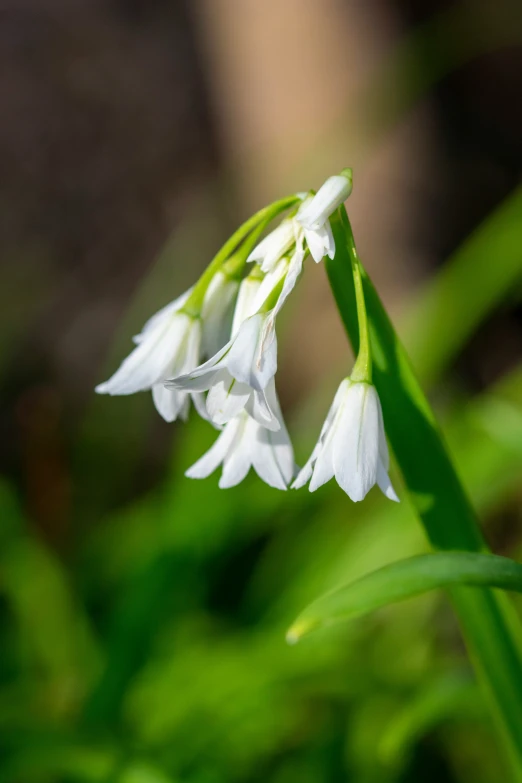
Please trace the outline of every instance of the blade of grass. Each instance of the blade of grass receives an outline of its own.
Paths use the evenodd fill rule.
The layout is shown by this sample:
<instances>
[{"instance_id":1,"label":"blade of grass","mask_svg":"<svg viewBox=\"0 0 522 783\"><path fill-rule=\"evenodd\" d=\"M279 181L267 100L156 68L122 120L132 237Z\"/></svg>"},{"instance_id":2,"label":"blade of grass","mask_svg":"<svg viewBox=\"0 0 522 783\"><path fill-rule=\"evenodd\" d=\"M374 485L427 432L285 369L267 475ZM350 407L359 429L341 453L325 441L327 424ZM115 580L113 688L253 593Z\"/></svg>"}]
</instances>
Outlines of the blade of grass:
<instances>
[{"instance_id":1,"label":"blade of grass","mask_svg":"<svg viewBox=\"0 0 522 783\"><path fill-rule=\"evenodd\" d=\"M522 565L508 558L489 554L461 552L440 552L412 557L392 563L327 593L315 601L301 613L288 631L288 641L293 643L314 630L339 622L365 615L385 606L420 595L433 589L457 585L491 587L522 592Z\"/></svg>"}]
</instances>

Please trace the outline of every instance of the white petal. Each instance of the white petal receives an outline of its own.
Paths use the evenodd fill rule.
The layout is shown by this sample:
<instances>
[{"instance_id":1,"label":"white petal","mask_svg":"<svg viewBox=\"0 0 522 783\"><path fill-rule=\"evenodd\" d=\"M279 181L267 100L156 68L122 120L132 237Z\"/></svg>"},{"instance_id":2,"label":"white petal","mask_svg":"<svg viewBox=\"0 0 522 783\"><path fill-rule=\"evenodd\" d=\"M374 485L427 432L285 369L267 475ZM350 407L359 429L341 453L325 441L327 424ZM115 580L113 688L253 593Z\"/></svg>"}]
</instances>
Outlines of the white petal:
<instances>
[{"instance_id":1,"label":"white petal","mask_svg":"<svg viewBox=\"0 0 522 783\"><path fill-rule=\"evenodd\" d=\"M281 428L281 424L278 418L271 409L264 390L260 391L254 390L252 391L245 406L245 410L249 416L262 426L272 431L277 431Z\"/></svg>"},{"instance_id":2,"label":"white petal","mask_svg":"<svg viewBox=\"0 0 522 783\"><path fill-rule=\"evenodd\" d=\"M243 323L231 345L230 349L226 357L226 366L232 376L242 382L252 385L253 368L261 332L266 319L261 315L254 315L249 318Z\"/></svg>"},{"instance_id":3,"label":"white petal","mask_svg":"<svg viewBox=\"0 0 522 783\"><path fill-rule=\"evenodd\" d=\"M233 420L228 424L210 449L191 467L185 473L186 477L200 479L208 477L224 460L227 454L232 447L240 426L240 420Z\"/></svg>"},{"instance_id":4,"label":"white petal","mask_svg":"<svg viewBox=\"0 0 522 783\"><path fill-rule=\"evenodd\" d=\"M327 482L334 476L333 454L334 436L334 427L332 427L327 434L318 451L309 487L311 493Z\"/></svg>"},{"instance_id":5,"label":"white petal","mask_svg":"<svg viewBox=\"0 0 522 783\"><path fill-rule=\"evenodd\" d=\"M238 291L239 284L237 280L232 280L221 272L217 272L212 279L205 295L201 311L201 316L203 323L203 351L206 356L213 356L230 338L232 303Z\"/></svg>"},{"instance_id":6,"label":"white petal","mask_svg":"<svg viewBox=\"0 0 522 783\"><path fill-rule=\"evenodd\" d=\"M333 234L329 220L327 220L324 225L322 229L323 235L323 242L325 250L326 255L328 255L330 259L333 259L335 255L335 242Z\"/></svg>"},{"instance_id":7,"label":"white petal","mask_svg":"<svg viewBox=\"0 0 522 783\"><path fill-rule=\"evenodd\" d=\"M378 395L377 396L379 428L379 456L385 471L387 472L389 468L389 452L385 433L382 409Z\"/></svg>"},{"instance_id":8,"label":"white petal","mask_svg":"<svg viewBox=\"0 0 522 783\"><path fill-rule=\"evenodd\" d=\"M292 485L292 488L299 489L310 480L317 459L323 448L324 442L330 430L333 421L347 390L351 383L349 379L344 379L338 388L335 396L322 427L320 434L310 457L301 470Z\"/></svg>"},{"instance_id":9,"label":"white petal","mask_svg":"<svg viewBox=\"0 0 522 783\"><path fill-rule=\"evenodd\" d=\"M302 271L302 267L304 258L304 249L302 246L297 248L289 264L288 268L282 289L272 313L272 318L276 317L289 295L293 290Z\"/></svg>"},{"instance_id":10,"label":"white petal","mask_svg":"<svg viewBox=\"0 0 522 783\"><path fill-rule=\"evenodd\" d=\"M379 487L386 497L396 502L400 502L400 501L392 485L388 474L381 461L379 459L377 474L377 483Z\"/></svg>"},{"instance_id":11,"label":"white petal","mask_svg":"<svg viewBox=\"0 0 522 783\"><path fill-rule=\"evenodd\" d=\"M210 388L217 373L221 368L223 360L230 348L232 342L229 342L208 361L200 365L193 370L185 374L168 380L165 384L167 388L176 388L189 391L200 392L208 390Z\"/></svg>"},{"instance_id":12,"label":"white petal","mask_svg":"<svg viewBox=\"0 0 522 783\"><path fill-rule=\"evenodd\" d=\"M157 326L162 321L167 320L170 315L182 308L185 303L192 292L193 286L179 297L158 311L146 321L140 333L132 338L135 343L138 344L142 341L146 333Z\"/></svg>"},{"instance_id":13,"label":"white petal","mask_svg":"<svg viewBox=\"0 0 522 783\"><path fill-rule=\"evenodd\" d=\"M98 393L107 393L113 395L125 395L149 389L156 383L164 378L167 369L173 361L186 336L186 332L191 326L192 319L182 314L172 316L167 323L161 322L156 327L149 330L144 338L124 361L114 375L107 381L95 387Z\"/></svg>"},{"instance_id":14,"label":"white petal","mask_svg":"<svg viewBox=\"0 0 522 783\"><path fill-rule=\"evenodd\" d=\"M275 415L280 425L279 430L270 435L271 443L276 452L276 457L284 479L288 485L296 471L293 449L289 435L285 425L275 386L275 379L272 378L266 389L266 397L270 408Z\"/></svg>"},{"instance_id":15,"label":"white petal","mask_svg":"<svg viewBox=\"0 0 522 783\"><path fill-rule=\"evenodd\" d=\"M275 316L273 311L266 319L262 329L250 380L250 385L255 389L260 390L265 389L269 382L274 376L277 370L277 341L275 327Z\"/></svg>"},{"instance_id":16,"label":"white petal","mask_svg":"<svg viewBox=\"0 0 522 783\"><path fill-rule=\"evenodd\" d=\"M256 246L247 259L247 262L256 261L260 263L263 272L269 272L280 258L292 247L294 240L294 231L291 219L286 219Z\"/></svg>"},{"instance_id":17,"label":"white petal","mask_svg":"<svg viewBox=\"0 0 522 783\"><path fill-rule=\"evenodd\" d=\"M287 490L287 484L284 479L273 448L270 440L272 433L256 424L253 425L257 427L256 440L252 447L252 461L254 469L260 478L270 486L283 490Z\"/></svg>"},{"instance_id":18,"label":"white petal","mask_svg":"<svg viewBox=\"0 0 522 783\"><path fill-rule=\"evenodd\" d=\"M334 211L347 199L351 192L352 188L352 182L347 176L341 175L336 175L327 179L310 202L303 204L296 215L296 219L304 228L315 230L321 227Z\"/></svg>"},{"instance_id":19,"label":"white petal","mask_svg":"<svg viewBox=\"0 0 522 783\"><path fill-rule=\"evenodd\" d=\"M257 278L247 276L240 285L234 313L231 333L231 337L234 338L245 320L256 312L259 307L255 304L257 301L258 292L263 282Z\"/></svg>"},{"instance_id":20,"label":"white petal","mask_svg":"<svg viewBox=\"0 0 522 783\"><path fill-rule=\"evenodd\" d=\"M238 381L229 374L227 370L221 370L216 377L207 397L206 406L209 418L217 425L223 425L242 411L251 394L251 390L249 386Z\"/></svg>"},{"instance_id":21,"label":"white petal","mask_svg":"<svg viewBox=\"0 0 522 783\"><path fill-rule=\"evenodd\" d=\"M171 422L175 421L183 407L184 403L189 400L186 392L165 388L164 383L157 383L152 388L152 393L154 404L158 412L166 422Z\"/></svg>"},{"instance_id":22,"label":"white petal","mask_svg":"<svg viewBox=\"0 0 522 783\"><path fill-rule=\"evenodd\" d=\"M266 274L260 285L255 298L253 301L251 315L255 314L264 303L267 298L272 292L277 285L287 273L289 266L289 262L287 258L282 258L275 266L272 271Z\"/></svg>"},{"instance_id":23,"label":"white petal","mask_svg":"<svg viewBox=\"0 0 522 783\"><path fill-rule=\"evenodd\" d=\"M362 500L377 480L377 468L379 459L378 446L378 420L377 395L374 387L364 383L353 383L347 392L334 424L335 436L333 459L336 479L342 488L354 502Z\"/></svg>"},{"instance_id":24,"label":"white petal","mask_svg":"<svg viewBox=\"0 0 522 783\"><path fill-rule=\"evenodd\" d=\"M318 263L321 261L325 254L324 240L319 231L313 230L305 229L304 233L308 248L315 262Z\"/></svg>"},{"instance_id":25,"label":"white petal","mask_svg":"<svg viewBox=\"0 0 522 783\"><path fill-rule=\"evenodd\" d=\"M210 421L207 411L206 406L206 402L204 394L198 392L189 393L192 401L196 410L200 417L207 421ZM219 426L215 428L220 429Z\"/></svg>"},{"instance_id":26,"label":"white petal","mask_svg":"<svg viewBox=\"0 0 522 783\"><path fill-rule=\"evenodd\" d=\"M247 426L248 418L245 414L232 421L238 421L239 423L237 436L233 444L229 449L224 461L223 472L219 482L219 488L229 488L238 484L245 478L249 471L251 466L249 432Z\"/></svg>"},{"instance_id":27,"label":"white petal","mask_svg":"<svg viewBox=\"0 0 522 783\"><path fill-rule=\"evenodd\" d=\"M300 471L290 487L293 489L299 489L303 487L310 479L312 475L313 471L313 466L315 459L311 456Z\"/></svg>"},{"instance_id":28,"label":"white petal","mask_svg":"<svg viewBox=\"0 0 522 783\"><path fill-rule=\"evenodd\" d=\"M202 325L200 319L192 319L191 325L186 333L184 342L180 347L169 370L168 375L178 375L185 374L196 369L200 359L201 344L202 338Z\"/></svg>"}]
</instances>

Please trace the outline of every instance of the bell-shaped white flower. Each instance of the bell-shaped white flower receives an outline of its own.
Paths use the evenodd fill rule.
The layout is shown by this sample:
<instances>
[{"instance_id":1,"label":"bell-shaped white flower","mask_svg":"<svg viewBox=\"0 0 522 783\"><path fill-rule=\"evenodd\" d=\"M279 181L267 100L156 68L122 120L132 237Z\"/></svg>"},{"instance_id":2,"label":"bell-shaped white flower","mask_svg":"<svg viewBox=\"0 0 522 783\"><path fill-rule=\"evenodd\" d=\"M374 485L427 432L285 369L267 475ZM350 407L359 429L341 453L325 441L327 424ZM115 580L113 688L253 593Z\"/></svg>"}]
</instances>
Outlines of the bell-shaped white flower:
<instances>
[{"instance_id":1,"label":"bell-shaped white flower","mask_svg":"<svg viewBox=\"0 0 522 783\"><path fill-rule=\"evenodd\" d=\"M128 395L141 391L151 390L155 407L163 418L170 423L178 418L187 419L191 398L200 415L208 419L202 394L189 394L178 391L174 393L165 389L163 381L173 373L186 372L199 363L202 332L201 321L181 311L193 289L191 288L175 300L164 307L156 313L147 321L139 334L133 337L136 347L122 363L118 369L110 379L96 386L95 391L100 394L119 395Z\"/></svg>"},{"instance_id":2,"label":"bell-shaped white flower","mask_svg":"<svg viewBox=\"0 0 522 783\"><path fill-rule=\"evenodd\" d=\"M173 374L186 372L196 366L199 360L201 339L201 321L181 311L187 296L185 295L160 311L146 323L140 335L135 337L136 347L109 380L98 385L95 390L100 394L119 395L127 395L141 391L152 390L154 403L161 416L167 421L173 421L178 417L186 419L190 404L190 395L179 391L173 393L165 389L164 380ZM206 416L202 398L192 395L195 404L199 412Z\"/></svg>"},{"instance_id":3,"label":"bell-shaped white flower","mask_svg":"<svg viewBox=\"0 0 522 783\"><path fill-rule=\"evenodd\" d=\"M335 252L335 244L329 221L329 218L333 213L350 195L352 188L352 173L350 169L345 169L341 174L333 176L327 179L315 196L305 201L301 206L295 218L296 222L302 227L309 250L315 261L319 262L326 255L333 259Z\"/></svg>"},{"instance_id":4,"label":"bell-shaped white flower","mask_svg":"<svg viewBox=\"0 0 522 783\"><path fill-rule=\"evenodd\" d=\"M212 356L228 341L232 319L232 304L238 292L239 282L222 271L218 271L213 277L205 294L201 311L201 316L203 324L202 353L206 356Z\"/></svg>"},{"instance_id":5,"label":"bell-shaped white flower","mask_svg":"<svg viewBox=\"0 0 522 783\"><path fill-rule=\"evenodd\" d=\"M258 312L262 304L280 282L284 270L279 266L261 281L258 277L249 275L241 284L234 314L231 340L209 360L189 372L173 378L166 383L166 387L189 392L199 392L208 391L206 406L208 416L215 425L222 426L244 410L261 425L275 431L280 425L277 417L271 409L265 390L277 369L277 343L273 310Z\"/></svg>"},{"instance_id":6,"label":"bell-shaped white flower","mask_svg":"<svg viewBox=\"0 0 522 783\"><path fill-rule=\"evenodd\" d=\"M244 479L252 466L261 479L274 488L285 490L291 481L295 472L293 448L283 420L276 394L273 378L267 388L267 394L272 411L279 421L279 428L277 432L268 430L243 411L229 421L209 451L205 454L190 468L185 472L187 477L200 479L208 477L222 463L223 469L219 484L220 488L228 488L236 485Z\"/></svg>"},{"instance_id":7,"label":"bell-shaped white flower","mask_svg":"<svg viewBox=\"0 0 522 783\"><path fill-rule=\"evenodd\" d=\"M314 491L335 476L338 483L353 501L361 501L376 483L389 500L399 501L388 476L389 458L379 397L374 386L364 382L355 382L345 379L340 385L323 427L318 441L310 458L297 477L292 486L298 489L310 481L309 491Z\"/></svg>"}]
</instances>

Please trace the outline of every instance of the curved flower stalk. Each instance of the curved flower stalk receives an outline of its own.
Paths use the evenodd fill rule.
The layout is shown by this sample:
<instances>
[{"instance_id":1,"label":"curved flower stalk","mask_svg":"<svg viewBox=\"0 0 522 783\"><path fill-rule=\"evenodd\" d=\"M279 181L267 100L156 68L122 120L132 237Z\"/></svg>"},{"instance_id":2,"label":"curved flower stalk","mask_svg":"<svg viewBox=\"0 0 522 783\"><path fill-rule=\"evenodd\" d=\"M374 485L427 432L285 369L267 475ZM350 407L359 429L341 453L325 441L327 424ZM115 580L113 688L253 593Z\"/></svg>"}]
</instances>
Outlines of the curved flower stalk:
<instances>
[{"instance_id":1,"label":"curved flower stalk","mask_svg":"<svg viewBox=\"0 0 522 783\"><path fill-rule=\"evenodd\" d=\"M273 378L268 385L266 391L270 406L279 423L278 432L271 431L254 420L246 411L242 411L228 422L216 441L207 453L202 456L185 474L189 478L202 479L208 477L222 463L223 469L218 486L223 489L235 486L241 482L252 468L265 483L277 489L286 490L295 473L295 465L292 444L283 420L275 389L275 383Z\"/></svg>"},{"instance_id":2,"label":"curved flower stalk","mask_svg":"<svg viewBox=\"0 0 522 783\"><path fill-rule=\"evenodd\" d=\"M389 458L379 397L374 386L365 382L353 382L347 378L341 382L312 454L292 485L296 490L310 481L309 490L314 491L335 476L338 484L354 502L362 500L376 483L389 500L399 501L388 476Z\"/></svg>"}]
</instances>

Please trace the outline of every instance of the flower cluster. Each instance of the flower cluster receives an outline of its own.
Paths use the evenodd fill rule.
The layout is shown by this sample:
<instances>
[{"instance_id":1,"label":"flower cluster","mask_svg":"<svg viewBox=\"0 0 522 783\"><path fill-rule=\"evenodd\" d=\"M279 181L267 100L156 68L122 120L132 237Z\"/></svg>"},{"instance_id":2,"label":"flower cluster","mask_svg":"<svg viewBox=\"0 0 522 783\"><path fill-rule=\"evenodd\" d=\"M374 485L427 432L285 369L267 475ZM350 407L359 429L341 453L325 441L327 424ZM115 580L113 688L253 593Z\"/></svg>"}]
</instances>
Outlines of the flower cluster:
<instances>
[{"instance_id":1,"label":"flower cluster","mask_svg":"<svg viewBox=\"0 0 522 783\"><path fill-rule=\"evenodd\" d=\"M134 339L136 347L109 380L97 386L96 392L119 396L150 389L156 409L167 422L187 418L191 400L199 414L221 431L215 443L185 474L192 478L205 478L222 465L219 487L231 487L242 481L252 467L264 482L279 489L302 486L309 481L311 492L334 476L352 500L361 500L375 483L392 499L397 499L388 477L388 454L378 394L371 384L346 380L342 383L312 455L301 472L295 465L292 444L281 413L275 385L277 362L276 318L299 277L308 254L318 263L326 256L335 257L335 243L329 219L348 197L352 188L351 171L347 169L328 179L316 194L306 193L278 202L247 221L216 256L195 286L153 316ZM272 218L290 208L290 214L263 239L258 240Z\"/></svg>"}]
</instances>

